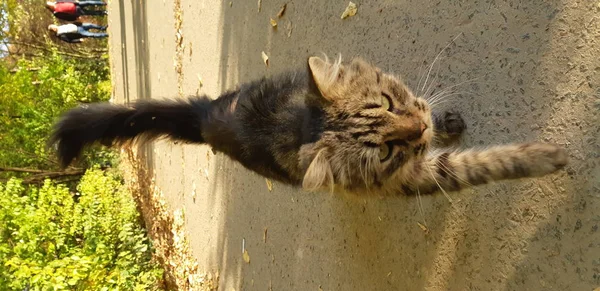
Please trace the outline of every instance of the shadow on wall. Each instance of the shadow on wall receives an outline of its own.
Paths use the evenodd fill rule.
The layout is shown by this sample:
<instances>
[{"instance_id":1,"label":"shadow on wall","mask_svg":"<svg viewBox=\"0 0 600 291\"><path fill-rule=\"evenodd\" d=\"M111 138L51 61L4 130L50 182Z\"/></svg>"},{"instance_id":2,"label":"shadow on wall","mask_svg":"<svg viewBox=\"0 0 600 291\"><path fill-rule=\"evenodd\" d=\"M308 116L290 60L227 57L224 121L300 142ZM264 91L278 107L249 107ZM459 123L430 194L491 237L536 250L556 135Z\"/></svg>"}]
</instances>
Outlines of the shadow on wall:
<instances>
[{"instance_id":1,"label":"shadow on wall","mask_svg":"<svg viewBox=\"0 0 600 291\"><path fill-rule=\"evenodd\" d=\"M462 34L449 48L433 69L432 83L438 89L473 80L457 87L458 95L452 96L438 110L455 107L464 115L469 129L462 141L464 147L537 140L563 144L571 153L572 161L567 170L545 178L500 183L454 194L453 206L442 196L422 197L422 211L414 197L381 200L337 197L325 193L311 194L276 183L272 192L268 191L263 177L249 173L220 154L215 157L218 169L208 193L219 187L226 197L211 197L212 203L224 205L225 212L212 263L220 268L222 289L299 290L386 290L467 290L589 290L600 284L600 262L598 228L600 208L598 202L600 189L598 163L598 110L591 106L600 79L591 73L599 68L598 49L586 43L578 49L577 39L583 37L568 30L583 31L593 17L593 7L577 9L560 1L528 1L503 3L472 1L468 3L437 4L418 1L372 1L359 7L358 15L346 20L339 20L345 4L340 1L291 1L276 30L269 25L269 17L276 18L280 5L264 1L261 12L257 12L256 1L223 2L221 71L220 80L224 90L244 82L293 68L304 68L307 57L324 52L330 55L341 53L346 60L359 54L387 71L401 72L410 86L415 87L435 56L457 35ZM249 265L242 260L241 249L243 240L252 260ZM261 58L261 50L269 54L270 66L266 68ZM573 65L576 72L565 74L565 68ZM591 33L599 34L597 20ZM425 233L418 223L428 228Z\"/></svg>"}]
</instances>

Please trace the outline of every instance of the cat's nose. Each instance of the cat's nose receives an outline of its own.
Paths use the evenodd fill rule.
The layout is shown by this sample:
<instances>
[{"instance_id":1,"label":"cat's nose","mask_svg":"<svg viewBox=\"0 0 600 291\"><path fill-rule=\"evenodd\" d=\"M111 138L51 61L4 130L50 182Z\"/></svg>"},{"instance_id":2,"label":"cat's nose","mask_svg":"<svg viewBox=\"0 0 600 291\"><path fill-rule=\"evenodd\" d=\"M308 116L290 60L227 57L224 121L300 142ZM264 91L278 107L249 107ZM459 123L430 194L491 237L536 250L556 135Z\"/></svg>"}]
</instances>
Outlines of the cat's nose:
<instances>
[{"instance_id":1,"label":"cat's nose","mask_svg":"<svg viewBox=\"0 0 600 291\"><path fill-rule=\"evenodd\" d=\"M407 141L413 141L421 138L424 132L428 127L427 124L420 120L415 122L414 122L406 137Z\"/></svg>"},{"instance_id":2,"label":"cat's nose","mask_svg":"<svg viewBox=\"0 0 600 291\"><path fill-rule=\"evenodd\" d=\"M420 121L420 125L421 133L422 135L427 128L428 130L428 127L426 123L422 121Z\"/></svg>"}]
</instances>

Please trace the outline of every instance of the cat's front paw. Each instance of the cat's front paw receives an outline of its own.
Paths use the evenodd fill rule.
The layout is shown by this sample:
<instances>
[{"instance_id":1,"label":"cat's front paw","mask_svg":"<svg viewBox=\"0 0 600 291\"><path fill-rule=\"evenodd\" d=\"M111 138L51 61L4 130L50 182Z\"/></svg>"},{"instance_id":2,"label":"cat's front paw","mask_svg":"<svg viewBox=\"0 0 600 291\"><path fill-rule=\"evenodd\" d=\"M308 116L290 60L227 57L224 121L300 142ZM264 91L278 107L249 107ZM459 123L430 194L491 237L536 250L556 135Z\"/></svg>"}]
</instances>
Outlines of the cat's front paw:
<instances>
[{"instance_id":1,"label":"cat's front paw","mask_svg":"<svg viewBox=\"0 0 600 291\"><path fill-rule=\"evenodd\" d=\"M552 173L565 167L568 163L568 155L565 149L555 144L533 143L520 145L520 148L529 159L532 166L532 175L536 176L540 176Z\"/></svg>"},{"instance_id":2,"label":"cat's front paw","mask_svg":"<svg viewBox=\"0 0 600 291\"><path fill-rule=\"evenodd\" d=\"M434 116L434 121L436 132L444 137L453 138L458 136L462 134L466 128L466 124L460 114L460 113L453 111L446 111L446 112Z\"/></svg>"}]
</instances>

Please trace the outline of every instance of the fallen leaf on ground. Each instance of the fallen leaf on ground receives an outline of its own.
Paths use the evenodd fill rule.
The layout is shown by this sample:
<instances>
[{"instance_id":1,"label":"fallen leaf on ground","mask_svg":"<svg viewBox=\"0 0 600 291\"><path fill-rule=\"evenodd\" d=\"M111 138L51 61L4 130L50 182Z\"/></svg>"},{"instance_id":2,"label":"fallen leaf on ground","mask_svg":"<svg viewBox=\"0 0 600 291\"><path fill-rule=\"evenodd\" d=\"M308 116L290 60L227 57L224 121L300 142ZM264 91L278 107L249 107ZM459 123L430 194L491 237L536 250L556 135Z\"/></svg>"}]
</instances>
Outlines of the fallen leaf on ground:
<instances>
[{"instance_id":1,"label":"fallen leaf on ground","mask_svg":"<svg viewBox=\"0 0 600 291\"><path fill-rule=\"evenodd\" d=\"M270 192L272 191L273 187L272 181L271 181L268 179L266 179L266 181L267 187Z\"/></svg>"},{"instance_id":2,"label":"fallen leaf on ground","mask_svg":"<svg viewBox=\"0 0 600 291\"><path fill-rule=\"evenodd\" d=\"M355 3L351 2L349 2L349 3L345 10L341 16L341 19L344 19L353 16L357 13L357 7Z\"/></svg>"},{"instance_id":3,"label":"fallen leaf on ground","mask_svg":"<svg viewBox=\"0 0 600 291\"><path fill-rule=\"evenodd\" d=\"M176 41L178 46L181 46L183 42L183 36L181 30L178 30L176 34Z\"/></svg>"},{"instance_id":4,"label":"fallen leaf on ground","mask_svg":"<svg viewBox=\"0 0 600 291\"><path fill-rule=\"evenodd\" d=\"M287 32L287 36L288 38L291 37L292 29L293 28L292 23L291 21L288 21L286 26Z\"/></svg>"},{"instance_id":5,"label":"fallen leaf on ground","mask_svg":"<svg viewBox=\"0 0 600 291\"><path fill-rule=\"evenodd\" d=\"M193 182L192 187L192 193L191 195L193 200L195 201L196 197L196 184L197 183Z\"/></svg>"},{"instance_id":6,"label":"fallen leaf on ground","mask_svg":"<svg viewBox=\"0 0 600 291\"><path fill-rule=\"evenodd\" d=\"M419 222L417 222L418 226L426 233L428 233L428 228L424 225Z\"/></svg>"},{"instance_id":7,"label":"fallen leaf on ground","mask_svg":"<svg viewBox=\"0 0 600 291\"><path fill-rule=\"evenodd\" d=\"M270 22L271 26L275 28L276 26L277 28L277 21L272 18L270 18Z\"/></svg>"},{"instance_id":8,"label":"fallen leaf on ground","mask_svg":"<svg viewBox=\"0 0 600 291\"><path fill-rule=\"evenodd\" d=\"M287 5L287 3L283 5L277 15L278 18L281 18L285 13Z\"/></svg>"},{"instance_id":9,"label":"fallen leaf on ground","mask_svg":"<svg viewBox=\"0 0 600 291\"><path fill-rule=\"evenodd\" d=\"M262 0L258 0L258 4L257 2L258 6L258 12L262 11L261 10Z\"/></svg>"},{"instance_id":10,"label":"fallen leaf on ground","mask_svg":"<svg viewBox=\"0 0 600 291\"><path fill-rule=\"evenodd\" d=\"M199 93L201 89L203 86L202 78L201 78L200 74L197 74L198 82L198 86L196 91L196 95L199 95Z\"/></svg>"},{"instance_id":11,"label":"fallen leaf on ground","mask_svg":"<svg viewBox=\"0 0 600 291\"><path fill-rule=\"evenodd\" d=\"M249 254L247 250L244 250L243 255L243 259L246 263L250 263L250 258Z\"/></svg>"},{"instance_id":12,"label":"fallen leaf on ground","mask_svg":"<svg viewBox=\"0 0 600 291\"><path fill-rule=\"evenodd\" d=\"M268 68L269 65L269 58L263 50L262 53L262 57L263 61Z\"/></svg>"},{"instance_id":13,"label":"fallen leaf on ground","mask_svg":"<svg viewBox=\"0 0 600 291\"><path fill-rule=\"evenodd\" d=\"M268 228L265 228L264 231L263 235L263 239L265 243L267 242L267 238Z\"/></svg>"}]
</instances>

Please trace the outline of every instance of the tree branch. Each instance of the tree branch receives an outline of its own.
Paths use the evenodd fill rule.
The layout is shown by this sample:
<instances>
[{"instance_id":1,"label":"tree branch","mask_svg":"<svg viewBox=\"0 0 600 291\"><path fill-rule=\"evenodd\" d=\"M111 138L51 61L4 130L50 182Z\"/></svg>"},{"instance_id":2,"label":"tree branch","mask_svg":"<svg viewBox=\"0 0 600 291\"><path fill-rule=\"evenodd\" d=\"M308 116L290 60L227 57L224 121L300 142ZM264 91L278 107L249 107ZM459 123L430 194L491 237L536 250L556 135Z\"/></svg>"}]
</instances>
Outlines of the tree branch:
<instances>
[{"instance_id":1,"label":"tree branch","mask_svg":"<svg viewBox=\"0 0 600 291\"><path fill-rule=\"evenodd\" d=\"M54 51L46 47L39 45L23 42L11 40L4 41L5 46L6 45L19 45L40 50L46 52L46 53L50 53L54 52ZM88 59L95 59L99 57L99 55L89 54L86 55L82 54L78 54L60 51L61 50L57 50L56 53L63 55L77 58Z\"/></svg>"}]
</instances>

